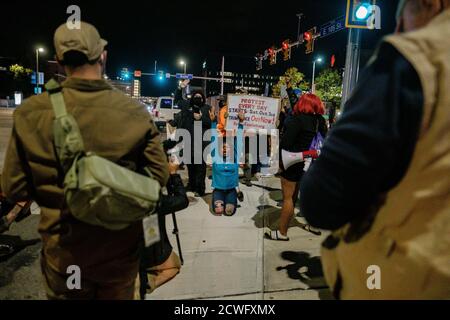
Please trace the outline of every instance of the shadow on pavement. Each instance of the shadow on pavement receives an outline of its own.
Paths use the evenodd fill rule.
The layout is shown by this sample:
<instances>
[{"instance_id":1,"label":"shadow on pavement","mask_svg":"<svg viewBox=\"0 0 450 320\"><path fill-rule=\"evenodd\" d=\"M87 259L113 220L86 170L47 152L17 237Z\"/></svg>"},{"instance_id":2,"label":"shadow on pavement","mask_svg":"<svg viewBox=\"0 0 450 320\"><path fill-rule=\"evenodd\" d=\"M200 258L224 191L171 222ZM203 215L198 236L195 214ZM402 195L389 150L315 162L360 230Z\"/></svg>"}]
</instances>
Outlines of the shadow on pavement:
<instances>
[{"instance_id":1,"label":"shadow on pavement","mask_svg":"<svg viewBox=\"0 0 450 320\"><path fill-rule=\"evenodd\" d=\"M280 266L275 269L278 271L286 270L287 274L290 279L297 280L305 284L313 290L318 291L320 300L332 300L333 297L325 281L320 256L311 257L309 253L301 252L286 251L281 253L281 257L285 260L292 262L292 263L285 266Z\"/></svg>"},{"instance_id":2,"label":"shadow on pavement","mask_svg":"<svg viewBox=\"0 0 450 320\"><path fill-rule=\"evenodd\" d=\"M259 229L264 228L268 228L272 230L276 230L278 229L281 211L281 209L277 207L266 205L262 205L257 207L258 211L256 215L252 219L255 223L255 227ZM306 225L298 221L297 219L293 218L289 224L289 228L294 227L298 227L305 230Z\"/></svg>"},{"instance_id":3,"label":"shadow on pavement","mask_svg":"<svg viewBox=\"0 0 450 320\"><path fill-rule=\"evenodd\" d=\"M20 236L4 235L0 235L0 262L4 262L24 249L30 246L32 246L40 242L40 239L22 240Z\"/></svg>"}]
</instances>

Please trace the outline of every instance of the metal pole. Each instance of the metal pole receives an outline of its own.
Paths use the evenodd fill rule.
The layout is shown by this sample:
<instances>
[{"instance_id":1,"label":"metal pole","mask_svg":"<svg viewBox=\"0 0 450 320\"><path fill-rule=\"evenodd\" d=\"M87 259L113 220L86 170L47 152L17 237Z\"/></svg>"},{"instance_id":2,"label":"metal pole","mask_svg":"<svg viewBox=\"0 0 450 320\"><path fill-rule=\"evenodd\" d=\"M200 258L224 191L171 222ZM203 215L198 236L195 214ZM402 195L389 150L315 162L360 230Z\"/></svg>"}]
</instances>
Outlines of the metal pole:
<instances>
[{"instance_id":1,"label":"metal pole","mask_svg":"<svg viewBox=\"0 0 450 320\"><path fill-rule=\"evenodd\" d=\"M176 214L174 213L172 213L173 225L174 226L173 233L176 237L177 245L179 254L180 262L181 260L181 265L184 265L184 259L182 254L180 237L179 236L179 230L177 225Z\"/></svg>"},{"instance_id":2,"label":"metal pole","mask_svg":"<svg viewBox=\"0 0 450 320\"><path fill-rule=\"evenodd\" d=\"M315 93L315 72L316 64L316 60L314 60L313 64L313 68L312 83L311 92L314 93Z\"/></svg>"},{"instance_id":3,"label":"metal pole","mask_svg":"<svg viewBox=\"0 0 450 320\"><path fill-rule=\"evenodd\" d=\"M225 70L225 58L223 55L222 60L222 69L221 86L221 95L224 95L224 78L225 74L224 76Z\"/></svg>"},{"instance_id":4,"label":"metal pole","mask_svg":"<svg viewBox=\"0 0 450 320\"><path fill-rule=\"evenodd\" d=\"M39 49L36 49L36 94L40 93L39 92Z\"/></svg>"},{"instance_id":5,"label":"metal pole","mask_svg":"<svg viewBox=\"0 0 450 320\"><path fill-rule=\"evenodd\" d=\"M299 17L298 30L298 34L297 41L300 41L301 25L301 21L303 14L301 13L299 14L297 14L298 19Z\"/></svg>"},{"instance_id":6,"label":"metal pole","mask_svg":"<svg viewBox=\"0 0 450 320\"><path fill-rule=\"evenodd\" d=\"M346 102L349 98L358 80L359 74L360 53L361 39L361 30L352 28L349 31L347 47L346 60L344 76L343 83L343 93L341 105L341 111L343 111Z\"/></svg>"},{"instance_id":7,"label":"metal pole","mask_svg":"<svg viewBox=\"0 0 450 320\"><path fill-rule=\"evenodd\" d=\"M184 66L184 74L188 73L187 72L187 63L185 63Z\"/></svg>"},{"instance_id":8,"label":"metal pole","mask_svg":"<svg viewBox=\"0 0 450 320\"><path fill-rule=\"evenodd\" d=\"M157 71L157 60L155 60L155 67L154 72L156 75Z\"/></svg>"}]
</instances>

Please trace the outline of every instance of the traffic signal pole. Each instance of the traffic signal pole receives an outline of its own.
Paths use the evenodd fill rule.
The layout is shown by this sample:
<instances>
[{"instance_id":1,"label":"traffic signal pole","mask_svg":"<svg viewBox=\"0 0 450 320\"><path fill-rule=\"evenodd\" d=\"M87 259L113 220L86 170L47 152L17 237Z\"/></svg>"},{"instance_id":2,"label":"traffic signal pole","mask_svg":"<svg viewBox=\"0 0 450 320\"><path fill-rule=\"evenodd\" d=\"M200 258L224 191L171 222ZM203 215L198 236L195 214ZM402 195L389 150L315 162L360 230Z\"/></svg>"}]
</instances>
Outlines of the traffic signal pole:
<instances>
[{"instance_id":1,"label":"traffic signal pole","mask_svg":"<svg viewBox=\"0 0 450 320\"><path fill-rule=\"evenodd\" d=\"M343 93L341 105L341 111L343 111L345 103L349 99L352 92L358 80L359 74L360 57L361 37L361 29L355 28L350 28L348 38L346 58L345 69L343 83Z\"/></svg>"}]
</instances>

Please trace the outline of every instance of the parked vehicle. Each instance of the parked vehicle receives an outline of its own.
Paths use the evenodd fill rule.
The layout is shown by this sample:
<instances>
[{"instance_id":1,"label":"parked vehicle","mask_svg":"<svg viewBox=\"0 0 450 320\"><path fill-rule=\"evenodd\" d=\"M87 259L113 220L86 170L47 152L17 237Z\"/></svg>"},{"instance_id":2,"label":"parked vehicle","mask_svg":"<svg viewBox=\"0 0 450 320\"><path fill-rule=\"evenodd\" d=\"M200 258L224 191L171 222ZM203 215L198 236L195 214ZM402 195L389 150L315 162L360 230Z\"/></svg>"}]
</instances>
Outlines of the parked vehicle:
<instances>
[{"instance_id":1,"label":"parked vehicle","mask_svg":"<svg viewBox=\"0 0 450 320\"><path fill-rule=\"evenodd\" d=\"M180 108L174 104L174 97L159 97L156 102L156 106L153 110L153 114L155 123L158 128L161 132L165 132L166 124L169 121L173 119L174 115L180 111Z\"/></svg>"}]
</instances>

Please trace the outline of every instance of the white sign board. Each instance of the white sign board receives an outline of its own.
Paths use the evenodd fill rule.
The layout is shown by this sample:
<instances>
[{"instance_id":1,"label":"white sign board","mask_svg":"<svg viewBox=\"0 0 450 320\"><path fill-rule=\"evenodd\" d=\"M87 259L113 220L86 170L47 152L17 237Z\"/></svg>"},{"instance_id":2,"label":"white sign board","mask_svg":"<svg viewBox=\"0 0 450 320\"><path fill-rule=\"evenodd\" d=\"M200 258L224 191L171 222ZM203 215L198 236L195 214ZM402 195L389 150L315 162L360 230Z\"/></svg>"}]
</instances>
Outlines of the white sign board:
<instances>
[{"instance_id":1,"label":"white sign board","mask_svg":"<svg viewBox=\"0 0 450 320\"><path fill-rule=\"evenodd\" d=\"M231 130L236 129L238 125L238 113L242 110L245 114L245 118L244 127L246 131L259 130L264 129L269 131L277 128L277 122L280 110L280 99L259 96L241 95L228 95L228 111L229 113L226 130Z\"/></svg>"}]
</instances>

